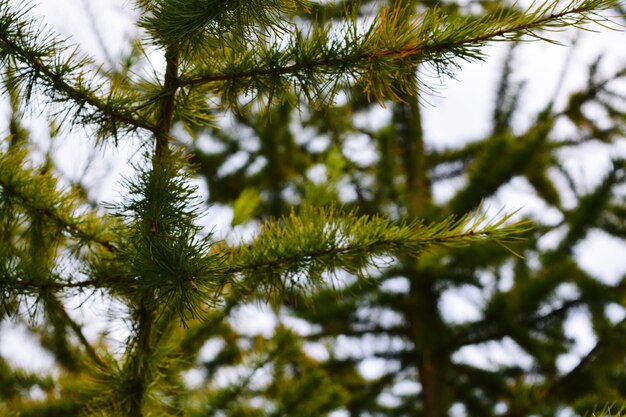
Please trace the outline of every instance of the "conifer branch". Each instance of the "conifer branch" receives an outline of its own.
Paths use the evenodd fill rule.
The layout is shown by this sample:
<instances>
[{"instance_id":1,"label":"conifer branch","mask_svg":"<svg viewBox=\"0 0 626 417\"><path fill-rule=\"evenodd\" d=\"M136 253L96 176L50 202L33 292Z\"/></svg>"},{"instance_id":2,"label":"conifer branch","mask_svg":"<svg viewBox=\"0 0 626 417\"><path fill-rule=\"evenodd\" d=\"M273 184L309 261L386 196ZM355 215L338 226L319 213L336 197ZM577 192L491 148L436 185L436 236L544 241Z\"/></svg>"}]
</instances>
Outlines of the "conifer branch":
<instances>
[{"instance_id":1,"label":"conifer branch","mask_svg":"<svg viewBox=\"0 0 626 417\"><path fill-rule=\"evenodd\" d=\"M6 274L0 278L2 278L3 285L3 290L16 290L16 293L33 292L43 290L59 291L69 289L78 289L80 290L88 288L102 288L104 285L104 280L69 281L63 282L63 277L55 276L53 280L46 281L34 280L19 276Z\"/></svg>"},{"instance_id":2,"label":"conifer branch","mask_svg":"<svg viewBox=\"0 0 626 417\"><path fill-rule=\"evenodd\" d=\"M506 224L515 213L506 214L488 221L483 214L470 214L457 219L452 217L429 226L416 222L399 224L380 217L357 216L354 212L339 216L335 209L307 210L300 217L293 214L276 222L266 223L256 241L249 245L244 245L231 249L219 247L213 250L227 260L226 267L216 269L212 276L242 275L244 281L231 283L246 292L260 288L264 291L275 292L282 296L295 289L305 289L328 284L324 279L325 273L333 273L339 269L361 276L367 267L375 267L374 257L406 255L416 257L435 246L464 246L476 241L487 240L499 242L503 244L520 239L520 234L530 229L530 223L526 221Z\"/></svg>"},{"instance_id":3,"label":"conifer branch","mask_svg":"<svg viewBox=\"0 0 626 417\"><path fill-rule=\"evenodd\" d=\"M151 36L153 42L165 48L176 45L187 52L193 54L204 50L205 44L213 42L217 39L222 45L240 42L241 39L253 36L264 36L260 28L281 30L285 30L284 16L291 14L298 9L308 10L308 0L230 0L226 2L214 2L179 0L157 0L155 1L139 1L141 5L147 13L139 20L139 25L146 29Z\"/></svg>"},{"instance_id":4,"label":"conifer branch","mask_svg":"<svg viewBox=\"0 0 626 417\"><path fill-rule=\"evenodd\" d=\"M206 280L223 282L220 286L230 283L247 291L278 284L274 282L263 282L267 277L308 275L302 283L305 287L323 285L319 280L323 272L331 272L335 269L342 269L351 273L361 274L365 268L375 266L373 258L389 255L407 254L417 256L438 246L459 247L482 241L493 241L505 244L522 239L521 235L531 229L531 223L524 220L508 224L515 212L498 216L488 221L484 214L475 213L458 218L450 217L441 222L426 226L419 222L399 223L380 217L359 216L354 213L339 216L335 209L310 210L299 217L294 213L278 222L269 222L262 226L263 233L252 244L230 248L215 243L209 255L220 261L209 263L198 281L199 285L207 284ZM30 288L50 287L60 289L104 288L120 283L129 282L123 277L108 276L103 278L73 282L44 283L32 281L18 281L17 285ZM244 284L231 280L232 275L246 277Z\"/></svg>"},{"instance_id":5,"label":"conifer branch","mask_svg":"<svg viewBox=\"0 0 626 417\"><path fill-rule=\"evenodd\" d=\"M206 415L216 415L220 410L224 410L245 392L251 390L251 383L255 375L263 368L275 360L285 348L284 343L280 343L271 350L265 352L262 356L257 358L248 365L245 375L242 375L239 380L222 390L205 409Z\"/></svg>"},{"instance_id":6,"label":"conifer branch","mask_svg":"<svg viewBox=\"0 0 626 417\"><path fill-rule=\"evenodd\" d=\"M490 318L458 326L455 330L457 333L455 341L450 347L451 350L458 349L463 346L479 344L501 339L509 334L508 326L522 326L530 328L536 328L541 326L548 322L563 318L574 309L584 305L587 301L583 298L576 298L564 302L558 307L546 313L529 315L525 312L515 312L511 320L504 323L499 323Z\"/></svg>"},{"instance_id":7,"label":"conifer branch","mask_svg":"<svg viewBox=\"0 0 626 417\"><path fill-rule=\"evenodd\" d=\"M55 297L51 296L48 301L55 310L55 314L59 315L63 323L66 323L72 330L87 354L92 361L99 366L107 367L105 363L92 346L87 339L84 334L81 326L69 316L63 304Z\"/></svg>"},{"instance_id":8,"label":"conifer branch","mask_svg":"<svg viewBox=\"0 0 626 417\"><path fill-rule=\"evenodd\" d=\"M45 26L23 20L29 9L25 8L19 12L13 11L8 0L1 0L0 5L0 60L5 61L10 57L23 65L16 65L15 71L24 84L24 96L28 102L37 87L41 87L43 93L48 96L52 103L65 103L59 113L74 113L75 119L71 122L76 125L94 123L101 127L107 126L107 132L117 135L117 128L127 124L132 130L141 129L155 131L155 127L127 110L130 106L126 99L115 97L111 91L106 99L101 98L101 92L106 89L104 83L92 81L97 75L86 68L92 63L87 59L80 59L76 50L70 50L63 42L51 36Z\"/></svg>"},{"instance_id":9,"label":"conifer branch","mask_svg":"<svg viewBox=\"0 0 626 417\"><path fill-rule=\"evenodd\" d=\"M16 203L27 210L40 213L52 221L62 230L84 244L95 243L112 252L117 250L111 238L106 232L112 228L110 221L94 212L85 212L79 215L73 214L78 212L79 208L74 205L76 201L71 193L58 191L56 181L50 173L37 174L31 169L24 167L24 153L13 149L11 153L0 154L0 187L4 192L4 197Z\"/></svg>"},{"instance_id":10,"label":"conifer branch","mask_svg":"<svg viewBox=\"0 0 626 417\"><path fill-rule=\"evenodd\" d=\"M546 3L522 12L508 9L479 19L467 19L450 23L442 11L436 9L415 17L410 7L384 8L375 19L375 23L364 36L353 35L358 30L349 26L330 36L331 27L314 28L307 38L298 32L293 33L289 47L279 50L276 46L269 48L263 44L253 45L248 52L240 51L218 63L209 61L181 79L178 85L182 87L203 86L214 83L225 83L222 90L232 91L225 99L236 97L235 91L242 93L254 91L258 94L267 90L270 96L280 95L280 88L293 86L311 99L313 105L329 101L341 82L360 84L364 91L379 102L388 97L401 101L403 94L414 95L414 65L424 62L434 66L439 73L448 73L457 67L456 59L471 61L484 59L484 54L480 48L488 41L517 39L521 34L544 40L538 32L542 30L554 30L593 22L600 24L608 20L598 15L598 11L612 6L616 2L609 0L574 0L559 11L555 11L556 3ZM345 38L337 41L338 33L345 33Z\"/></svg>"}]
</instances>

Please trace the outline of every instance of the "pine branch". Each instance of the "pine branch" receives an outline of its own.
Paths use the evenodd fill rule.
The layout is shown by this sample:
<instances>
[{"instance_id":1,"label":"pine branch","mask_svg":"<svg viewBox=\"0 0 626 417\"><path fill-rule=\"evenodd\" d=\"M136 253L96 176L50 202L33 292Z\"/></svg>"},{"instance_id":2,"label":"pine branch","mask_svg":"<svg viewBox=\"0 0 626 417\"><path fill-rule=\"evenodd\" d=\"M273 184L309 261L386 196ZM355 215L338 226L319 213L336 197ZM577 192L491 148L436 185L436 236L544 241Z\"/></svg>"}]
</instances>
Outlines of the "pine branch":
<instances>
[{"instance_id":1,"label":"pine branch","mask_svg":"<svg viewBox=\"0 0 626 417\"><path fill-rule=\"evenodd\" d=\"M99 366L106 367L106 364L87 339L84 334L81 326L69 316L62 302L56 297L51 294L46 299L48 306L48 308L54 310L53 314L59 318L62 325L67 326L73 331L79 342L83 347L84 350L92 361Z\"/></svg>"},{"instance_id":2,"label":"pine branch","mask_svg":"<svg viewBox=\"0 0 626 417\"><path fill-rule=\"evenodd\" d=\"M328 285L323 278L323 273L331 273L339 269L362 276L368 267L376 267L384 256L408 255L416 257L438 246L459 247L482 241L493 241L504 245L521 239L521 235L530 229L531 224L524 220L508 224L515 212L487 220L484 214L474 213L458 218L450 217L441 222L426 226L420 222L398 223L379 217L359 216L354 213L339 215L334 208L306 211L300 218L293 213L287 218L264 224L258 238L253 243L232 248L217 244L213 245L210 255L214 259L193 277L197 285L221 288L228 283L244 292L259 291L263 293L277 291L282 296L299 286L306 288ZM45 283L33 281L19 281L17 286L33 289L47 287L58 289L106 288L129 282L127 277L110 275L82 281ZM284 276L286 280L297 279L290 283L280 281ZM242 277L243 281L231 278ZM159 262L152 258L151 263Z\"/></svg>"},{"instance_id":3,"label":"pine branch","mask_svg":"<svg viewBox=\"0 0 626 417\"><path fill-rule=\"evenodd\" d=\"M268 29L285 30L284 15L290 15L298 9L308 9L308 0L230 0L226 2L206 0L158 0L154 1L142 1L140 4L147 13L139 20L139 25L147 30L155 44L165 48L175 46L192 55L205 50L206 44L218 41L223 47L227 44L240 42L241 39L253 36L263 36Z\"/></svg>"},{"instance_id":4,"label":"pine branch","mask_svg":"<svg viewBox=\"0 0 626 417\"><path fill-rule=\"evenodd\" d=\"M2 198L9 200L29 211L40 213L54 222L58 227L83 244L95 243L110 251L116 251L110 232L112 228L111 219L106 219L95 212L82 212L81 208L75 205L76 200L72 193L58 191L56 179L49 173L39 174L24 166L25 152L14 149L9 153L0 155L0 187L3 191Z\"/></svg>"},{"instance_id":5,"label":"pine branch","mask_svg":"<svg viewBox=\"0 0 626 417\"><path fill-rule=\"evenodd\" d=\"M222 83L214 90L227 92L223 97L224 104L235 106L239 95L249 93L284 99L281 89L293 87L307 97L314 107L332 100L342 83L357 84L370 96L381 103L386 98L401 100L404 95L414 95L414 65L421 63L433 65L438 73L451 73L458 67L457 60L475 61L484 59L482 48L486 42L517 39L522 35L545 39L538 33L543 30L557 30L589 23L603 24L609 20L596 13L614 5L615 1L597 0L574 0L559 11L555 11L556 2L547 2L523 12L507 9L479 19L468 19L450 22L444 12L437 9L415 17L412 8L384 8L375 19L375 23L364 35L360 36L354 20L341 29L335 30L329 26L313 28L307 37L295 30L286 48L280 48L278 44L268 46L263 43L249 45L247 51L238 50L211 60L210 53L206 62L182 78L178 85L182 87L204 87L211 84Z\"/></svg>"},{"instance_id":6,"label":"pine branch","mask_svg":"<svg viewBox=\"0 0 626 417\"><path fill-rule=\"evenodd\" d=\"M241 276L241 282L231 281L235 288L245 293L260 290L260 294L277 294L279 299L292 291L307 290L315 287L329 285L326 274L333 274L339 269L362 277L368 268L378 266L384 256L408 255L415 257L436 246L464 246L477 241L494 241L503 244L520 239L519 234L529 231L530 225L527 221L506 224L515 213L506 214L487 221L484 214L470 214L457 219L453 217L429 226L416 222L399 224L380 217L358 216L354 213L340 215L333 209L307 210L299 217L292 212L290 216L279 221L266 223L258 237L253 243L235 248L215 247L214 252L225 260L224 264L229 266L216 269L211 276Z\"/></svg>"},{"instance_id":7,"label":"pine branch","mask_svg":"<svg viewBox=\"0 0 626 417\"><path fill-rule=\"evenodd\" d=\"M450 347L451 351L469 345L475 345L501 339L508 336L510 326L522 326L533 329L540 327L544 327L551 321L560 320L564 320L567 314L579 307L585 305L586 300L582 298L577 298L565 301L562 305L544 314L529 314L525 311L521 312L515 312L512 319L505 323L494 322L493 318L485 319L457 326L455 330L456 334L455 341Z\"/></svg>"},{"instance_id":8,"label":"pine branch","mask_svg":"<svg viewBox=\"0 0 626 417\"><path fill-rule=\"evenodd\" d=\"M39 90L50 99L51 103L63 105L59 112L66 118L71 118L74 125L97 124L104 132L117 135L118 129L126 125L129 130L144 129L155 132L155 127L128 110L131 106L127 98L115 96L110 86L107 98L101 98L102 92L108 90L104 81L96 81L96 72L90 70L91 60L78 57L78 52L69 48L64 42L52 36L46 27L27 18L28 8L21 3L17 7L18 11L14 11L8 0L2 0L0 4L0 60L3 62L12 57L17 64L15 70L16 74L24 85L23 92L26 101L33 99L33 95Z\"/></svg>"},{"instance_id":9,"label":"pine branch","mask_svg":"<svg viewBox=\"0 0 626 417\"><path fill-rule=\"evenodd\" d=\"M597 11L612 6L614 1L592 0L575 0L560 11L554 12L555 3L547 2L536 8L519 13L510 11L497 13L478 20L467 20L450 24L442 11L437 10L415 17L411 8L386 8L381 11L374 25L362 36L357 35L358 30L354 21L338 32L329 27L317 28L306 39L299 31L293 32L288 48L279 48L278 43L268 48L262 36L258 45L244 43L246 50L225 48L219 58L204 54L209 61L190 72L185 78L166 83L161 93L171 97L179 87L193 87L205 89L208 84L222 83L224 104L234 106L241 95L254 91L259 96L265 94L270 98L285 99L285 93L293 86L317 106L330 102L344 83L358 83L368 95L381 102L386 98L400 100L407 94L414 95L414 74L411 67L424 61L435 66L440 73L452 72L458 58L471 61L485 58L480 48L488 41L512 39L522 34L543 38L536 32L543 29L557 29L590 22L601 23L608 20L597 15ZM106 99L101 98L101 93L107 90L105 82L92 82L96 75L88 70L89 60L81 59L62 42L50 36L45 29L23 20L27 11L13 12L6 0L0 6L0 49L4 59L11 57L22 64L16 70L25 83L25 95L29 98L38 85L54 104L72 102L71 106L64 105L61 111L67 117L73 112L73 124L98 124L102 134L116 134L124 125L131 130L146 129L156 134L160 127L138 116L154 97L142 104L111 89ZM179 47L173 39L169 45ZM191 97L188 91L180 97ZM344 38L336 37L342 31Z\"/></svg>"},{"instance_id":10,"label":"pine branch","mask_svg":"<svg viewBox=\"0 0 626 417\"><path fill-rule=\"evenodd\" d=\"M252 390L252 381L261 369L274 361L281 353L284 348L283 344L278 343L276 347L264 352L264 354L254 360L247 366L245 374L239 377L237 381L224 388L208 398L203 408L203 415L210 416L219 415L221 410L228 410L233 403L237 404L244 395Z\"/></svg>"}]
</instances>

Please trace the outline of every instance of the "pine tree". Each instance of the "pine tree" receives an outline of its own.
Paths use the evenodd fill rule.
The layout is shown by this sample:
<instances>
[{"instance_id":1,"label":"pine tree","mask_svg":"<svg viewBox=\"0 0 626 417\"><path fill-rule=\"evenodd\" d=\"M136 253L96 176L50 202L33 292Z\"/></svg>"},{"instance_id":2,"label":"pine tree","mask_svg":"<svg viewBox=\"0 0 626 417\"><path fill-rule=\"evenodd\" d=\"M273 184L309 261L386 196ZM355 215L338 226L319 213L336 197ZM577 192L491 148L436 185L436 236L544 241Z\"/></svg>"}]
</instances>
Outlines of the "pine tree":
<instances>
[{"instance_id":1,"label":"pine tree","mask_svg":"<svg viewBox=\"0 0 626 417\"><path fill-rule=\"evenodd\" d=\"M0 251L2 318L25 323L55 360L56 368L48 374L28 373L1 359L0 404L3 414L24 416L273 415L319 416L344 407L364 410L372 404L351 364L343 368L350 379L336 377L341 368L316 362L304 353L302 339L286 326L279 326L270 338L244 336L228 321L233 310L248 302L266 302L274 308L312 306L314 312L332 313L319 308L318 299L333 293L334 300L373 289L371 280L388 278L399 266L415 277L426 266L434 272L422 284L412 312L442 329L421 351L421 379L432 378L431 394L424 396L424 415L440 415L450 402L444 395L437 361L445 361L445 327L433 307L437 270L464 277L451 259L466 259L478 266L482 256L508 260L510 249L525 250L533 243L518 243L529 222L510 222L512 213L487 218L474 195L441 209L428 202L425 155L416 136L419 85L415 69L427 63L439 74L453 73L459 62L482 59L486 42L516 39L523 34L542 39L542 31L605 21L599 12L615 5L615 1L576 0L560 6L553 1L525 10L500 8L482 17L461 17L436 8L424 12L415 4L321 6L302 1L137 0L143 36L119 67L107 71L31 18L27 4L0 1L0 47L6 97L13 108L8 133L0 149L0 225L3 236ZM124 181L124 195L102 207L91 207L79 187L66 188L50 158L40 164L31 153L33 138L21 120L29 107L52 117L51 134L59 134L57 125L88 132L95 146L114 146L132 141L141 157L131 165L135 173ZM392 180L404 166L402 195L394 188L366 190L364 180L342 156L337 136L345 129L333 103L348 92L353 92L355 103L375 102L391 106L396 124L392 131L380 132L382 162L376 181ZM220 157L190 157L176 131L178 124L197 137L209 131L223 140L232 156L238 146L226 129L215 129L214 120L223 111L263 132L260 147L269 157L260 174L247 184L243 176L230 181L219 178ZM195 161L209 178L211 200L233 202L239 223L267 209L255 237L247 242L218 241L197 222L205 212L192 180ZM73 297L83 297L83 306L97 299L115 304L128 327L122 350L116 351L105 340L90 340L66 304ZM333 145L321 154L304 152L289 129L295 110L312 114L308 122L330 133ZM340 204L338 188L345 172L352 172L359 201L377 198L377 204ZM151 76L140 76L141 55L163 53L165 68ZM328 181L321 185L299 180L317 157L327 167ZM565 252L581 237L587 225L579 212L571 214L579 227L571 229ZM502 138L501 149L515 156L534 156L534 151ZM622 176L617 168L600 194L587 200L607 198ZM300 189L303 199L288 210L283 197L290 188ZM343 277L356 279L356 289L341 293L325 289L340 285ZM194 387L184 381L185 373L202 368L203 382ZM212 343L222 344L214 358L202 360L201 349ZM494 303L493 314L520 314L524 298L504 312ZM367 24L360 17L366 6L374 6L376 16ZM379 209L397 198L399 208ZM523 160L510 164L513 170L523 169ZM481 162L494 157L486 147ZM441 155L442 161L468 157ZM585 281L595 293L605 289ZM596 97L580 96L580 105ZM541 130L530 136L540 143ZM620 230L609 215L605 222ZM307 25L300 16L314 16ZM513 174L504 171L497 182Z\"/></svg>"}]
</instances>

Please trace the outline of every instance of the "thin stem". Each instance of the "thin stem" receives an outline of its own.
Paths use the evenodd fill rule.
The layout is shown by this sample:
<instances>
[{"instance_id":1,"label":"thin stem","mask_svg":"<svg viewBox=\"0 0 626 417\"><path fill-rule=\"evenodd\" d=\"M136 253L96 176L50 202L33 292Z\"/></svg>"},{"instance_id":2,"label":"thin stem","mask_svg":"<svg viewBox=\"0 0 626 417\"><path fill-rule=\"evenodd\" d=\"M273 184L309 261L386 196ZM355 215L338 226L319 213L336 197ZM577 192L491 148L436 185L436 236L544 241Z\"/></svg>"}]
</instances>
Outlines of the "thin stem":
<instances>
[{"instance_id":1,"label":"thin stem","mask_svg":"<svg viewBox=\"0 0 626 417\"><path fill-rule=\"evenodd\" d=\"M129 416L132 417L144 417L143 406L151 377L150 370L151 355L153 351L153 329L155 317L155 312L146 306L145 298L149 298L144 295L137 313L138 334L136 340L137 341L131 367L132 377ZM148 296L152 294L151 291Z\"/></svg>"},{"instance_id":2,"label":"thin stem","mask_svg":"<svg viewBox=\"0 0 626 417\"><path fill-rule=\"evenodd\" d=\"M160 97L161 105L159 118L155 135L155 163L158 163L169 151L170 132L172 127L176 96L178 85L179 52L177 47L169 47L165 54L166 62L166 69L163 88L164 94Z\"/></svg>"},{"instance_id":3,"label":"thin stem","mask_svg":"<svg viewBox=\"0 0 626 417\"><path fill-rule=\"evenodd\" d=\"M79 340L88 356L98 365L103 367L107 367L106 363L102 359L97 353L95 349L91 345L85 336L80 325L73 320L68 314L63 305L57 298L54 298L54 306L64 322L67 323L74 333Z\"/></svg>"},{"instance_id":4,"label":"thin stem","mask_svg":"<svg viewBox=\"0 0 626 417\"><path fill-rule=\"evenodd\" d=\"M130 404L130 417L144 417L143 408L146 395L153 376L150 371L152 356L155 346L155 331L154 327L157 313L157 309L153 302L156 295L154 289L147 289L141 294L137 311L137 331L135 350L131 365L133 393ZM170 136L173 120L178 77L179 53L176 46L171 46L166 51L166 69L163 86L163 93L160 98L160 112L154 136L155 144L152 170L159 170L164 160L171 156L169 146ZM153 237L154 239L158 239L157 235Z\"/></svg>"}]
</instances>

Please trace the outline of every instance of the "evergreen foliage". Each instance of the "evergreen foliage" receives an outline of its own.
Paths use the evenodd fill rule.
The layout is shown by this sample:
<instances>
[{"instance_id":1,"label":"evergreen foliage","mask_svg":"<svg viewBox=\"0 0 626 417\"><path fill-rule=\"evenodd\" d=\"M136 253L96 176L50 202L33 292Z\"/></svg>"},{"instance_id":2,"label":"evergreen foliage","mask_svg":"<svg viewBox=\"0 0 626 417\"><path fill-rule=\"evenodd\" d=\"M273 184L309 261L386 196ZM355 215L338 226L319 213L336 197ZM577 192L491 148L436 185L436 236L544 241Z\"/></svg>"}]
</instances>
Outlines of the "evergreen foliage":
<instances>
[{"instance_id":1,"label":"evergreen foliage","mask_svg":"<svg viewBox=\"0 0 626 417\"><path fill-rule=\"evenodd\" d=\"M623 238L624 209L614 190L624 181L624 164L617 160L599 188L577 198L575 208L566 208L548 170L562 167L555 151L591 140L614 141L623 134L624 113L609 98L612 79L599 80L593 70L588 88L572 96L566 110L557 111L550 103L527 132L515 135L509 126L520 94L504 75L492 135L455 151L426 152L421 130L419 96L428 86L416 70L428 64L437 75L455 73L460 62L484 59L483 47L489 42L517 40L521 35L543 40L545 31L608 21L601 13L619 2L596 0L549 1L523 9L485 4L488 14L465 16L443 5L428 9L418 2L328 4L291 1L136 0L142 37L120 66L107 71L32 17L28 3L0 0L0 53L6 94L12 110L8 133L0 146L0 261L1 319L24 325L56 362L48 374L29 373L0 358L0 413L18 416L321 416L343 409L351 415L406 415L443 416L454 403L463 403L471 415L495 415L498 400L506 405L509 415L554 413L561 405L622 396L623 358L618 349L624 322L613 324L604 313L606 304L623 303L621 286L604 285L577 266L571 251L593 226ZM80 189L66 187L50 157L40 164L31 153L33 138L20 119L28 108L50 116L52 134L58 134L57 124L92 134L93 146L134 142L140 155L118 201L92 208ZM540 196L563 214L562 224L533 227L528 220L513 222L514 211L487 216L480 203L516 176L525 176ZM462 346L509 337L533 357L540 381L534 384L525 370L514 366L492 371L454 362L451 355ZM338 336L360 338L369 335L401 339L398 349L374 353L402 365L373 381L358 373L359 358L336 357L333 344ZM236 224L260 222L254 237L247 242L220 241L198 224L207 215L192 179L196 166L209 184L209 202L233 204ZM354 131L352 112L368 109L370 100L389 107L394 122L376 132L362 132L378 147L379 161L358 165L345 158L342 140ZM570 308L588 307L598 339L597 347L571 373L561 375L554 360L570 346L561 326ZM126 338L118 349L105 339L90 340L68 304L78 298L83 306L102 301L115 305L126 326ZM268 303L273 309L304 317L317 329L306 338L281 322L268 337L244 333L231 318L249 303ZM481 319L458 324L445 323L438 304L445 289L471 284L490 294ZM447 204L434 203L430 194L438 170L451 164L467 175L466 185ZM396 406L384 406L377 398L401 380L420 381L422 391L402 398ZM259 145L242 168L225 175L220 169L246 144L250 131ZM576 140L558 141L551 139L557 119L568 118L586 134ZM584 104L601 102L615 124L602 129L585 113ZM558 228L568 228L555 250L543 251L537 246L541 232ZM576 284L580 296L555 307L547 304L563 282ZM330 360L319 361L306 354L307 339L328 340ZM308 128L331 139L319 153L297 138ZM481 273L491 271L496 282L508 267L515 275L510 289L486 285ZM144 55L163 54L164 69L141 77ZM194 148L204 136L223 144L223 152L208 154ZM383 283L401 277L410 283L408 292L389 293ZM372 313L394 310L403 320L389 328ZM321 183L306 179L308 169L322 166L327 176ZM217 128L219 115L230 113L238 129ZM195 141L186 148L175 132L179 123ZM340 188L351 184L356 198L345 202ZM184 380L193 371L202 373L201 381L193 385ZM531 266L519 254L539 261Z\"/></svg>"}]
</instances>

